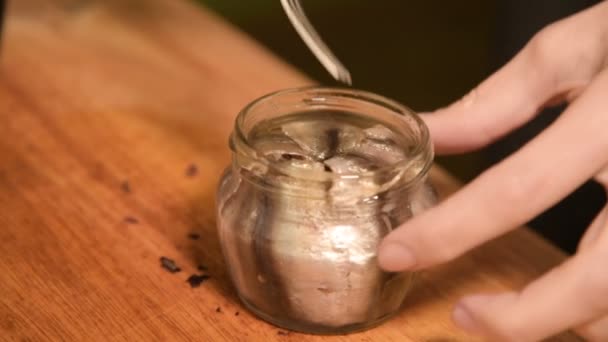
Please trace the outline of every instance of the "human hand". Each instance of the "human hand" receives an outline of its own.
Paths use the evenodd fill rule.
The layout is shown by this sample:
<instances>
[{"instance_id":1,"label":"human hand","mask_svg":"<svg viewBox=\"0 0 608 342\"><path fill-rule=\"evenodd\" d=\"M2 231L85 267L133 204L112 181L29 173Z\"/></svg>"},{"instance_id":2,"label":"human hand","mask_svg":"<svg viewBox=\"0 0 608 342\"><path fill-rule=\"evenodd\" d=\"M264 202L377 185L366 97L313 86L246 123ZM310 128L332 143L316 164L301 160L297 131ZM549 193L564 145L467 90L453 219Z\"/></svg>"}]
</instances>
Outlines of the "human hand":
<instances>
[{"instance_id":1,"label":"human hand","mask_svg":"<svg viewBox=\"0 0 608 342\"><path fill-rule=\"evenodd\" d=\"M550 26L538 33L516 57L460 101L423 117L430 128L437 153L459 153L482 147L498 139L531 119L545 106L567 101L570 105L554 123L520 150L482 174L472 182L437 206L415 217L386 237L379 249L379 263L385 270L394 271L421 269L451 260L484 242L522 225L569 194L590 178L594 178L608 190L608 0ZM496 340L519 341L536 341L571 328L592 341L608 341L608 207L605 207L589 227L579 246L576 255L519 291L497 295L475 295L462 299L453 311L454 322L469 331Z\"/></svg>"}]
</instances>

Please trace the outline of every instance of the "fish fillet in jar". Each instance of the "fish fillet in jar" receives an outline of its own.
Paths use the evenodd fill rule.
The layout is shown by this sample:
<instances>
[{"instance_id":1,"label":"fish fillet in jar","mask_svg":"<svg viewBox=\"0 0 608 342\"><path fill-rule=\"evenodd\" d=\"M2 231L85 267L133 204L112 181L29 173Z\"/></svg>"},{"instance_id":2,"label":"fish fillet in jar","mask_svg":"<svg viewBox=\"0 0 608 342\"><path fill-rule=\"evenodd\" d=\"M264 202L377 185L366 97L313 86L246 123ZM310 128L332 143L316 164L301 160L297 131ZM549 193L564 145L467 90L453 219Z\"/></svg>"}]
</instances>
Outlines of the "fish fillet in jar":
<instances>
[{"instance_id":1,"label":"fish fillet in jar","mask_svg":"<svg viewBox=\"0 0 608 342\"><path fill-rule=\"evenodd\" d=\"M394 225L379 206L386 203L377 199L361 202L362 198L372 197L380 190L376 180L367 178L354 182L337 178L327 183L310 181L296 177L284 177L278 172L269 171L264 177L279 189L267 196L264 216L255 227L254 236L258 276L278 291L273 303L296 318L309 323L330 326L342 326L364 322L383 313L374 312L377 303L387 296L385 289L378 287L388 275L380 270L376 261L376 249L378 244ZM275 164L288 170L291 174L330 171L336 174L358 174L370 171L404 158L403 152L392 145L387 147L378 136L373 136L358 127L334 122L330 125L323 125L298 122L282 126L284 135L260 143L257 147L264 146L265 153ZM377 135L386 132L376 128ZM395 298L395 294L388 293L389 298ZM395 205L400 210L409 210Z\"/></svg>"},{"instance_id":2,"label":"fish fillet in jar","mask_svg":"<svg viewBox=\"0 0 608 342\"><path fill-rule=\"evenodd\" d=\"M377 211L374 204L360 205L341 212L335 210L332 196L328 192L324 198L302 201L296 198L282 197L276 202L270 241L276 276L281 281L284 291L284 299L289 305L290 312L301 320L316 324L332 326L342 326L366 321L370 316L373 302L379 300L380 290L374 286L382 281L383 274L377 267L375 255L377 245L388 229L381 218L374 216ZM342 194L335 186L331 189Z\"/></svg>"},{"instance_id":3,"label":"fish fillet in jar","mask_svg":"<svg viewBox=\"0 0 608 342\"><path fill-rule=\"evenodd\" d=\"M272 237L267 239L272 256L274 272L284 291L283 300L292 314L300 319L311 323L332 326L342 326L366 321L372 313L373 303L379 300L381 289L376 287L385 275L377 267L375 258L376 246L387 231L386 221L377 215L378 209L375 203L358 204L350 201L377 192L377 185L372 181L361 184L338 180L330 184L314 183L303 185L300 180L291 180L280 183L287 193L290 187L304 189L306 200L291 196L280 196L275 199L272 226L267 232ZM322 148L323 152L314 156L328 157L356 147L363 135L361 131L356 132L351 125L347 129L327 130L315 129L305 126L289 126L290 136L306 151ZM354 156L338 155L325 160L324 164L315 164L317 169L328 169L336 173L361 173L373 169L374 165L368 160ZM319 132L325 132L325 140ZM352 193L357 190L367 193Z\"/></svg>"}]
</instances>

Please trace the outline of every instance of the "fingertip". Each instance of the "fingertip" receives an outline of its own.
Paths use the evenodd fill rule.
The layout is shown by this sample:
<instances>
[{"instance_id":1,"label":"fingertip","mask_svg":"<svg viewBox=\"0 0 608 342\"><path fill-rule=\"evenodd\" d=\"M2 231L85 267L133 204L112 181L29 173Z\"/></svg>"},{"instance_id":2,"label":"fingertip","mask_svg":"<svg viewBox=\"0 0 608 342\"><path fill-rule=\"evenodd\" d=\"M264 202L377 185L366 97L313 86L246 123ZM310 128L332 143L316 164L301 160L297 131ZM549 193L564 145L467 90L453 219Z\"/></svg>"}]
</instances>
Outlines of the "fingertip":
<instances>
[{"instance_id":1,"label":"fingertip","mask_svg":"<svg viewBox=\"0 0 608 342\"><path fill-rule=\"evenodd\" d=\"M434 128L433 127L435 121L436 115L437 112L422 112L424 113L419 113L419 116L424 123L429 129L431 132Z\"/></svg>"},{"instance_id":2,"label":"fingertip","mask_svg":"<svg viewBox=\"0 0 608 342\"><path fill-rule=\"evenodd\" d=\"M479 329L478 325L472 314L465 305L457 304L452 313L452 321L460 328L470 333L478 333Z\"/></svg>"},{"instance_id":3,"label":"fingertip","mask_svg":"<svg viewBox=\"0 0 608 342\"><path fill-rule=\"evenodd\" d=\"M401 243L390 241L385 243L381 244L378 254L378 262L380 267L386 271L393 272L398 272L413 268L415 266L416 262L415 258L411 250Z\"/></svg>"},{"instance_id":4,"label":"fingertip","mask_svg":"<svg viewBox=\"0 0 608 342\"><path fill-rule=\"evenodd\" d=\"M465 331L472 333L481 333L481 325L478 318L484 307L488 305L492 297L485 295L475 295L461 299L452 312L452 319L455 324Z\"/></svg>"},{"instance_id":5,"label":"fingertip","mask_svg":"<svg viewBox=\"0 0 608 342\"><path fill-rule=\"evenodd\" d=\"M459 327L467 332L480 335L504 336L498 332L505 330L504 322L499 321L502 318L499 313L506 312L518 295L514 292L503 293L491 295L485 294L472 295L461 299L452 312L452 321Z\"/></svg>"},{"instance_id":6,"label":"fingertip","mask_svg":"<svg viewBox=\"0 0 608 342\"><path fill-rule=\"evenodd\" d=\"M451 112L449 108L443 108L435 111L420 113L419 116L427 128L429 132L434 145L435 152L442 154L459 153L462 149L460 146L462 140L470 138L469 136L463 137L460 136L459 122L454 122L455 115Z\"/></svg>"},{"instance_id":7,"label":"fingertip","mask_svg":"<svg viewBox=\"0 0 608 342\"><path fill-rule=\"evenodd\" d=\"M426 126L430 128L430 127L432 124L433 120L436 116L436 112L423 112L425 113L420 113L418 114L422 121L424 122Z\"/></svg>"}]
</instances>

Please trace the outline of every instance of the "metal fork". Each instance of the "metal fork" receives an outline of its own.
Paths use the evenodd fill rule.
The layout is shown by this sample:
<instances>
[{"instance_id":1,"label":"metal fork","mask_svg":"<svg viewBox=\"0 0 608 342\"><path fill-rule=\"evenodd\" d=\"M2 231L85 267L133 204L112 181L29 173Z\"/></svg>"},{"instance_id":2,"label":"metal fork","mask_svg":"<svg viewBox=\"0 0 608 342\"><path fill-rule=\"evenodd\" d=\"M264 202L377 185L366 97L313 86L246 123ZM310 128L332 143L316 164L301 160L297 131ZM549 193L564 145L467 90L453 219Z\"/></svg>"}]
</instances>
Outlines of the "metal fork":
<instances>
[{"instance_id":1,"label":"metal fork","mask_svg":"<svg viewBox=\"0 0 608 342\"><path fill-rule=\"evenodd\" d=\"M352 81L350 73L346 68L331 51L327 45L325 44L308 19L299 1L300 0L281 0L282 5L289 19L301 38L312 52L333 78L340 82L344 83L348 85L352 85Z\"/></svg>"}]
</instances>

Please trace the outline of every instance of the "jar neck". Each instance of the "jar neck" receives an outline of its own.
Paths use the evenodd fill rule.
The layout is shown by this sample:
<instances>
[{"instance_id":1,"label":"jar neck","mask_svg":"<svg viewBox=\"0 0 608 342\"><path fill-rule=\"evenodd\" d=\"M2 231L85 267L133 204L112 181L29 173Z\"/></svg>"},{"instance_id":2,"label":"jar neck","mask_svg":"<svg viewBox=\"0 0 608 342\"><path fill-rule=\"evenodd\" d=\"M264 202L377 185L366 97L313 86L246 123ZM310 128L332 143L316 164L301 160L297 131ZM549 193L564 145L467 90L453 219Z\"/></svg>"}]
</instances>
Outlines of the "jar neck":
<instances>
[{"instance_id":1,"label":"jar neck","mask_svg":"<svg viewBox=\"0 0 608 342\"><path fill-rule=\"evenodd\" d=\"M422 120L411 110L389 99L367 92L349 89L318 87L306 87L279 91L265 96L251 103L238 116L229 142L233 153L233 166L242 176L255 185L295 196L301 196L309 198L325 198L332 185L339 184L345 189L350 189L351 194L362 199L376 196L387 191L414 186L424 180L433 161L433 152L428 130ZM250 133L260 123L298 112L313 112L323 110L347 111L369 118L380 124L390 127L396 132L406 137L410 142L406 157L402 160L370 171L354 173L334 173L330 171L289 168L266 157L250 142Z\"/></svg>"}]
</instances>

